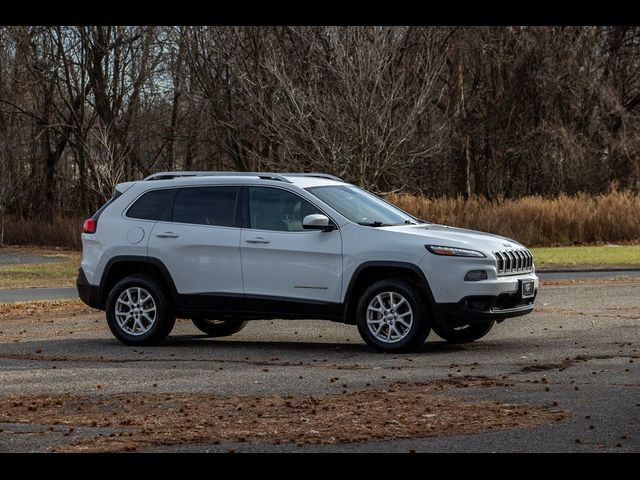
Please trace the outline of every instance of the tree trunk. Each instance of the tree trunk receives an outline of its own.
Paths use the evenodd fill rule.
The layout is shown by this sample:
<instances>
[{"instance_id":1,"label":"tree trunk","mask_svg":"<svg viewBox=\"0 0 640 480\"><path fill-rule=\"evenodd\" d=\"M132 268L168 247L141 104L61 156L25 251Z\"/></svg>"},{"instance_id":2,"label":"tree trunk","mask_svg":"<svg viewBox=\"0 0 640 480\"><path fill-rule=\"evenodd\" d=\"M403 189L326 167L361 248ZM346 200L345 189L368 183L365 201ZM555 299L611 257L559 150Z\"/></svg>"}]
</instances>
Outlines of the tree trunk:
<instances>
[{"instance_id":1,"label":"tree trunk","mask_svg":"<svg viewBox=\"0 0 640 480\"><path fill-rule=\"evenodd\" d=\"M79 147L77 150L77 157L79 173L79 183L80 203L80 207L83 214L88 214L87 191L87 186L86 177L87 175L86 160L84 142L84 137L79 143Z\"/></svg>"},{"instance_id":2,"label":"tree trunk","mask_svg":"<svg viewBox=\"0 0 640 480\"><path fill-rule=\"evenodd\" d=\"M0 206L0 247L4 247L4 238L5 218L5 210L4 206Z\"/></svg>"},{"instance_id":3,"label":"tree trunk","mask_svg":"<svg viewBox=\"0 0 640 480\"><path fill-rule=\"evenodd\" d=\"M167 166L169 170L175 170L175 148L177 129L178 110L179 106L180 91L176 91L173 96L172 110L171 117L169 132L169 136L167 150Z\"/></svg>"},{"instance_id":4,"label":"tree trunk","mask_svg":"<svg viewBox=\"0 0 640 480\"><path fill-rule=\"evenodd\" d=\"M468 135L466 138L465 152L466 166L466 198L469 199L472 195L472 167L470 149L470 138Z\"/></svg>"}]
</instances>

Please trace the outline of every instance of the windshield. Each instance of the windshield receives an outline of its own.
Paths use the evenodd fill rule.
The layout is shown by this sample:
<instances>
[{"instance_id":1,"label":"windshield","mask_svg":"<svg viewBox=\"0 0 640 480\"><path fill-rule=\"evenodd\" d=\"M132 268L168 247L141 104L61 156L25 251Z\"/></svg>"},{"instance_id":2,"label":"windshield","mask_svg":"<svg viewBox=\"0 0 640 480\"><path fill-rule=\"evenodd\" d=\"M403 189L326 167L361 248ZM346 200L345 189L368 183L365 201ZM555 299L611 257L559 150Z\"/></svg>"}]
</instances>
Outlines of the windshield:
<instances>
[{"instance_id":1,"label":"windshield","mask_svg":"<svg viewBox=\"0 0 640 480\"><path fill-rule=\"evenodd\" d=\"M424 223L422 221L410 215L378 197L366 191L351 185L334 185L330 186L311 187L306 189L325 203L353 222L363 225L372 226L383 226Z\"/></svg>"}]
</instances>

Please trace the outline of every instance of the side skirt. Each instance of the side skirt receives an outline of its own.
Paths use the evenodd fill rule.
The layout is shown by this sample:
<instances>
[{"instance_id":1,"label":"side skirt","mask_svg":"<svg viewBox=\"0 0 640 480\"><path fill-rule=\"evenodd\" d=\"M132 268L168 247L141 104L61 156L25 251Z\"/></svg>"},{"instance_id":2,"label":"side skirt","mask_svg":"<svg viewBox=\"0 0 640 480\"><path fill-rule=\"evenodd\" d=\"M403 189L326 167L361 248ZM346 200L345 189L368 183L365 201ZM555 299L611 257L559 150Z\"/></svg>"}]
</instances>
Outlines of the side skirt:
<instances>
[{"instance_id":1,"label":"side skirt","mask_svg":"<svg viewBox=\"0 0 640 480\"><path fill-rule=\"evenodd\" d=\"M343 321L344 305L339 303L303 300L285 297L257 296L247 296L240 294L229 294L199 293L197 294L178 294L177 303L177 316L184 318L235 318L248 320L253 319L323 319L337 321Z\"/></svg>"}]
</instances>

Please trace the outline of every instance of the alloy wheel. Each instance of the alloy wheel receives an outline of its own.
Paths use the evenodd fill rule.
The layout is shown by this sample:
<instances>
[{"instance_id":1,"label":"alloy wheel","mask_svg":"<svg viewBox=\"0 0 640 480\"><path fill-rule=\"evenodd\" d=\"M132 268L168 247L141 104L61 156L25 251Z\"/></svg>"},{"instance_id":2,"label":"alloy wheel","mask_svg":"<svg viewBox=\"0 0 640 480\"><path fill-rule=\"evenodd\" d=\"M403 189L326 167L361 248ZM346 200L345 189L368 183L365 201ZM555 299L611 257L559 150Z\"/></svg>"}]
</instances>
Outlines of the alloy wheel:
<instances>
[{"instance_id":1,"label":"alloy wheel","mask_svg":"<svg viewBox=\"0 0 640 480\"><path fill-rule=\"evenodd\" d=\"M389 291L377 294L370 302L367 308L366 318L368 328L375 338L385 343L395 343L400 341L406 337L411 329L413 322L413 311L407 299L399 293Z\"/></svg>"},{"instance_id":2,"label":"alloy wheel","mask_svg":"<svg viewBox=\"0 0 640 480\"><path fill-rule=\"evenodd\" d=\"M116 302L115 313L116 321L123 332L133 336L137 336L145 334L152 328L156 321L157 314L155 302L152 295L146 290L140 287L131 287L124 290L119 296Z\"/></svg>"}]
</instances>

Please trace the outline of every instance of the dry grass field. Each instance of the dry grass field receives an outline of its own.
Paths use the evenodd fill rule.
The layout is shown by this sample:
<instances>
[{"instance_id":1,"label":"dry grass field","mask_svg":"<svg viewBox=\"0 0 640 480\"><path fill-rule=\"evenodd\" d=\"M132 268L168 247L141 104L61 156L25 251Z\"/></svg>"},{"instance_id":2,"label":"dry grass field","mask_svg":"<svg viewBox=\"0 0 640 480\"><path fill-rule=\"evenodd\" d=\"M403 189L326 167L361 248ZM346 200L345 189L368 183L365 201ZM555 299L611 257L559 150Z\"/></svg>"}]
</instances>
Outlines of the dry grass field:
<instances>
[{"instance_id":1,"label":"dry grass field","mask_svg":"<svg viewBox=\"0 0 640 480\"><path fill-rule=\"evenodd\" d=\"M600 195L579 194L575 196L562 195L549 199L533 196L499 202L491 201L481 197L463 198L430 198L404 194L387 196L387 200L426 221L490 232L512 238L530 247L570 246L577 244L612 243L627 242L636 243L640 241L640 195L625 191L613 191Z\"/></svg>"},{"instance_id":2,"label":"dry grass field","mask_svg":"<svg viewBox=\"0 0 640 480\"><path fill-rule=\"evenodd\" d=\"M426 221L500 234L518 241L530 247L547 247L605 243L640 243L640 195L631 191L613 191L599 195L580 194L573 196L562 195L551 199L537 196L531 196L513 200L491 201L481 197L432 198L405 194L395 194L387 196L387 200ZM80 234L83 220L81 216L67 217L57 217L48 223L41 220L31 220L8 216L5 225L5 244L10 245L30 245L81 250Z\"/></svg>"}]
</instances>

